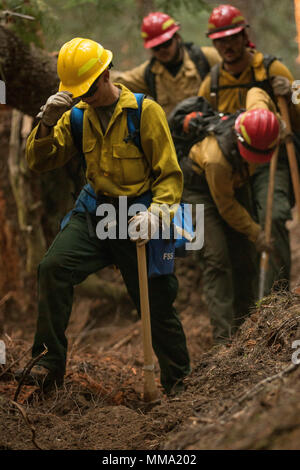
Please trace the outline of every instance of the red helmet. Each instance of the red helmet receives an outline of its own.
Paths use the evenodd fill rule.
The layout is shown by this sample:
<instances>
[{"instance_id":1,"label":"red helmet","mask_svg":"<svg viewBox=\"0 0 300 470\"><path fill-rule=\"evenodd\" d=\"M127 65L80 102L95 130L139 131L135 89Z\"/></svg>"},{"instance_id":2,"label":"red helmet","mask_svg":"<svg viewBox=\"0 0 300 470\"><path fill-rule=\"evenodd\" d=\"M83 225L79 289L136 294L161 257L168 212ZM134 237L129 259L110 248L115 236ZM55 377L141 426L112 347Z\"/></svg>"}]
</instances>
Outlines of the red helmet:
<instances>
[{"instance_id":1,"label":"red helmet","mask_svg":"<svg viewBox=\"0 0 300 470\"><path fill-rule=\"evenodd\" d=\"M279 123L274 113L266 109L261 109L257 108L240 114L235 122L235 129L238 140L238 148L241 155L247 161L255 163L264 163L270 161L279 140Z\"/></svg>"},{"instance_id":2,"label":"red helmet","mask_svg":"<svg viewBox=\"0 0 300 470\"><path fill-rule=\"evenodd\" d=\"M221 5L213 9L212 13L209 19L208 29L207 36L212 39L216 39L233 35L238 33L247 27L248 25L245 18L240 11L240 10L230 5Z\"/></svg>"},{"instance_id":3,"label":"red helmet","mask_svg":"<svg viewBox=\"0 0 300 470\"><path fill-rule=\"evenodd\" d=\"M168 15L160 12L154 12L147 15L143 20L141 30L141 35L144 40L144 47L148 49L154 47L167 41L172 38L175 33L180 29L180 25L172 18Z\"/></svg>"}]
</instances>

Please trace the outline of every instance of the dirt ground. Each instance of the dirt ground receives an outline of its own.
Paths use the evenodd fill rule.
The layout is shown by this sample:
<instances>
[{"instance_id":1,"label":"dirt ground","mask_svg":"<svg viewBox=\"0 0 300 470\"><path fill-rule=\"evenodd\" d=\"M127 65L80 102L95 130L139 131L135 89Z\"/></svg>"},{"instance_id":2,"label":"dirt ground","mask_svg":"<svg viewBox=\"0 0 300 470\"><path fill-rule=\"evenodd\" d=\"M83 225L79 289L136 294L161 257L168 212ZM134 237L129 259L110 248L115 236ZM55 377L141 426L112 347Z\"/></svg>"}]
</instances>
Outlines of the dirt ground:
<instances>
[{"instance_id":1,"label":"dirt ground","mask_svg":"<svg viewBox=\"0 0 300 470\"><path fill-rule=\"evenodd\" d=\"M175 398L168 398L161 393L161 401L156 406L143 403L142 353L140 323L133 312L124 316L121 307L113 312L99 300L90 300L77 297L68 331L69 351L66 377L64 387L44 397L39 396L33 387L23 386L17 398L17 406L13 402L17 388L12 372L30 360L30 347L34 336L35 318L28 312L21 323L11 319L3 336L7 349L7 364L0 369L0 450L30 449L154 450L239 449L300 449L300 368L292 363L292 353L297 354L297 349L292 348L293 341L300 340L300 291L295 288L300 285L300 226L291 221L290 226L293 254L292 293L273 295L263 301L243 325L230 346L213 346L210 325L201 291L201 273L190 257L177 263L177 273L181 287L177 302L187 337L193 370L186 380L187 390ZM103 276L120 283L119 273L106 270ZM156 377L159 386L159 371L156 363Z\"/></svg>"},{"instance_id":2,"label":"dirt ground","mask_svg":"<svg viewBox=\"0 0 300 470\"><path fill-rule=\"evenodd\" d=\"M39 396L34 387L23 386L16 397L18 383L14 379L15 370L26 365L31 357L30 351L35 331L36 311L35 285L15 285L16 273L2 265L7 285L18 292L18 299L10 299L4 323L4 331L1 331L3 321L0 301L0 337L6 344L7 363L0 367L0 450L62 449L121 450L271 449L300 449L300 406L298 398L300 390L300 369L291 362L292 354L298 351L292 348L293 341L300 340L300 225L294 221L289 224L292 250L292 293L283 295L274 295L263 301L244 324L230 346L213 346L210 324L201 288L201 272L192 258L180 259L175 264L180 287L176 303L186 333L193 371L186 381L187 390L175 398L163 396L159 383L159 369L156 362L155 374L160 393L160 403L148 405L143 402L143 357L140 322L129 301L116 307L102 299L83 298L77 291L70 324L67 331L69 343L67 370L64 387L46 396ZM0 212L5 238L0 240L0 248L12 254L7 266L21 267L11 260L17 259L13 243L7 246L7 240L16 241L17 229L7 223L6 213L14 213L13 196L8 196L9 186L6 165L0 165L1 188L6 194L5 201L0 193ZM122 282L119 273L111 269L103 270L103 278L119 286ZM7 120L6 142L9 134L9 120ZM32 306L23 310L22 304Z\"/></svg>"}]
</instances>

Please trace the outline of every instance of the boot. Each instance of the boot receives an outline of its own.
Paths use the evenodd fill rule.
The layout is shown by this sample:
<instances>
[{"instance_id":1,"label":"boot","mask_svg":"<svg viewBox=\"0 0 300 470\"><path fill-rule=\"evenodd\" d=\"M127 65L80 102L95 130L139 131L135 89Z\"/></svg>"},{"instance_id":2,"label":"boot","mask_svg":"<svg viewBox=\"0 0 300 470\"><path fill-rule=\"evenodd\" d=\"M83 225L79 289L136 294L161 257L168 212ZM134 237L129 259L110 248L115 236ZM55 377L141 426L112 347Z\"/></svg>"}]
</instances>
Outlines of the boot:
<instances>
[{"instance_id":1,"label":"boot","mask_svg":"<svg viewBox=\"0 0 300 470\"><path fill-rule=\"evenodd\" d=\"M29 374L26 375L23 383L26 385L34 385L40 387L40 389L44 391L48 391L56 386L58 387L63 384L63 376L64 375L52 372L44 366L36 364L31 370ZM15 372L15 378L19 383L22 378L24 371L23 369L20 369Z\"/></svg>"}]
</instances>

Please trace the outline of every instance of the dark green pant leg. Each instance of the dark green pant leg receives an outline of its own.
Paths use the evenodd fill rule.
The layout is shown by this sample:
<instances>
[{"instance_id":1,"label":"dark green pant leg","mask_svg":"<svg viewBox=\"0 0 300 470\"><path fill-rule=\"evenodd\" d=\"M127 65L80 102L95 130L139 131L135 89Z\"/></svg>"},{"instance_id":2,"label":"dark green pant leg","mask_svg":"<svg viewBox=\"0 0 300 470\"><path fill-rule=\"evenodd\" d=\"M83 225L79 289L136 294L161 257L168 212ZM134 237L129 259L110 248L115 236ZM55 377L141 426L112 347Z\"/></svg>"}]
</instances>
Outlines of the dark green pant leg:
<instances>
[{"instance_id":1,"label":"dark green pant leg","mask_svg":"<svg viewBox=\"0 0 300 470\"><path fill-rule=\"evenodd\" d=\"M258 281L258 256L254 244L247 239L247 237L239 233L228 227L227 230L227 240L232 266L234 297L234 325L235 329L239 327L250 313L250 309L254 306L257 299Z\"/></svg>"},{"instance_id":2,"label":"dark green pant leg","mask_svg":"<svg viewBox=\"0 0 300 470\"><path fill-rule=\"evenodd\" d=\"M44 350L44 343L48 348L48 354L38 362L53 371L57 369L61 372L65 371L67 347L67 341L65 334L72 308L73 298L73 286L81 282L90 274L110 264L109 253L109 248L106 241L90 238L88 233L86 219L83 214L78 214L72 217L68 225L58 234L39 266L38 271L38 315L37 328L32 353L34 358Z\"/></svg>"},{"instance_id":3,"label":"dark green pant leg","mask_svg":"<svg viewBox=\"0 0 300 470\"><path fill-rule=\"evenodd\" d=\"M234 292L235 293L234 304L235 327L240 326L249 314L251 309L255 304L258 294L258 263L259 257L254 244L248 240L246 236L236 231L227 225L227 235L228 247L232 263ZM255 210L253 201L252 192L250 184L245 184L240 188L235 191L235 196L239 203L249 212L253 219L255 215Z\"/></svg>"},{"instance_id":4,"label":"dark green pant leg","mask_svg":"<svg viewBox=\"0 0 300 470\"><path fill-rule=\"evenodd\" d=\"M178 287L178 283L175 275L167 275L149 279L149 297L151 320L152 339L153 347L159 361L161 372L161 383L165 390L168 392L176 382L186 376L190 371L189 357L187 348L185 335L179 318L173 304L177 294ZM129 293L134 302L139 313L140 313L140 303L136 245L128 240L111 240L110 243L112 252L115 258L115 262L119 267L126 285Z\"/></svg>"},{"instance_id":5,"label":"dark green pant leg","mask_svg":"<svg viewBox=\"0 0 300 470\"><path fill-rule=\"evenodd\" d=\"M199 260L203 273L203 289L207 304L211 322L213 329L213 336L216 341L220 341L231 336L234 320L234 292L232 266L227 242L226 231L226 224L219 214L216 206L209 193L196 191L185 188L183 194L183 201L192 204L204 204L204 245L199 254Z\"/></svg>"},{"instance_id":6,"label":"dark green pant leg","mask_svg":"<svg viewBox=\"0 0 300 470\"><path fill-rule=\"evenodd\" d=\"M204 213L204 246L200 253L200 261L203 271L203 289L207 304L213 330L213 336L216 341L221 341L231 336L233 332L234 324L234 290L232 266L226 238L226 231L224 224L215 207L209 206L206 203Z\"/></svg>"},{"instance_id":7,"label":"dark green pant leg","mask_svg":"<svg viewBox=\"0 0 300 470\"><path fill-rule=\"evenodd\" d=\"M289 284L291 263L291 259L289 237L289 233L285 225L287 220L291 219L291 209L292 201L291 184L288 163L286 159L280 157L276 171L272 218L272 236L274 240L274 252L270 256L264 291L264 295L269 295L275 282L275 288L288 288ZM265 224L266 205L269 177L269 164L258 166L252 178L253 195L257 213L258 222L263 228Z\"/></svg>"},{"instance_id":8,"label":"dark green pant leg","mask_svg":"<svg viewBox=\"0 0 300 470\"><path fill-rule=\"evenodd\" d=\"M180 320L176 310L173 305L177 295L178 289L178 282L175 275L167 275L155 278L151 278L149 282L149 293L153 346L154 350L159 360L161 371L161 382L166 391L169 392L173 385L178 381L189 374L190 370L189 354L188 353L185 334Z\"/></svg>"}]
</instances>

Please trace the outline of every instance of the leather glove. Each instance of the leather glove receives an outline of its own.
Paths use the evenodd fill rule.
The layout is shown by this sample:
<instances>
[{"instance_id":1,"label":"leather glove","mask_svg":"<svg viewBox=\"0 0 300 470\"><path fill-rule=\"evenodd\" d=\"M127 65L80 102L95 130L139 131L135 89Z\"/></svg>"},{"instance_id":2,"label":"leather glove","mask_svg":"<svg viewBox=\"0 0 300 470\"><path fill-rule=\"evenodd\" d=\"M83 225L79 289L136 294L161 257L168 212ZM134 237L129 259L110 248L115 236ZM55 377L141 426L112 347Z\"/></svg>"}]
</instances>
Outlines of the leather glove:
<instances>
[{"instance_id":1,"label":"leather glove","mask_svg":"<svg viewBox=\"0 0 300 470\"><path fill-rule=\"evenodd\" d=\"M158 216L148 211L143 211L133 217L129 221L129 227L128 231L131 241L137 242L137 246L141 246L147 243L159 229L160 223Z\"/></svg>"},{"instance_id":2,"label":"leather glove","mask_svg":"<svg viewBox=\"0 0 300 470\"><path fill-rule=\"evenodd\" d=\"M271 77L271 82L274 93L277 96L282 96L289 95L291 92L291 84L289 80L286 77L277 75L279 76L275 76Z\"/></svg>"},{"instance_id":3,"label":"leather glove","mask_svg":"<svg viewBox=\"0 0 300 470\"><path fill-rule=\"evenodd\" d=\"M273 239L270 240L270 242L267 242L265 232L262 230L261 230L258 235L257 240L256 238L255 245L256 249L259 253L264 252L270 253L271 252L274 250L273 243Z\"/></svg>"},{"instance_id":4,"label":"leather glove","mask_svg":"<svg viewBox=\"0 0 300 470\"><path fill-rule=\"evenodd\" d=\"M198 125L199 127L199 118L201 119L202 114L203 113L194 111L186 115L183 122L183 129L184 133L188 133L192 131L196 132Z\"/></svg>"},{"instance_id":5,"label":"leather glove","mask_svg":"<svg viewBox=\"0 0 300 470\"><path fill-rule=\"evenodd\" d=\"M45 104L40 108L41 110L36 117L41 118L42 123L49 127L55 126L57 122L64 113L73 106L72 93L66 91L62 91L50 96Z\"/></svg>"}]
</instances>

